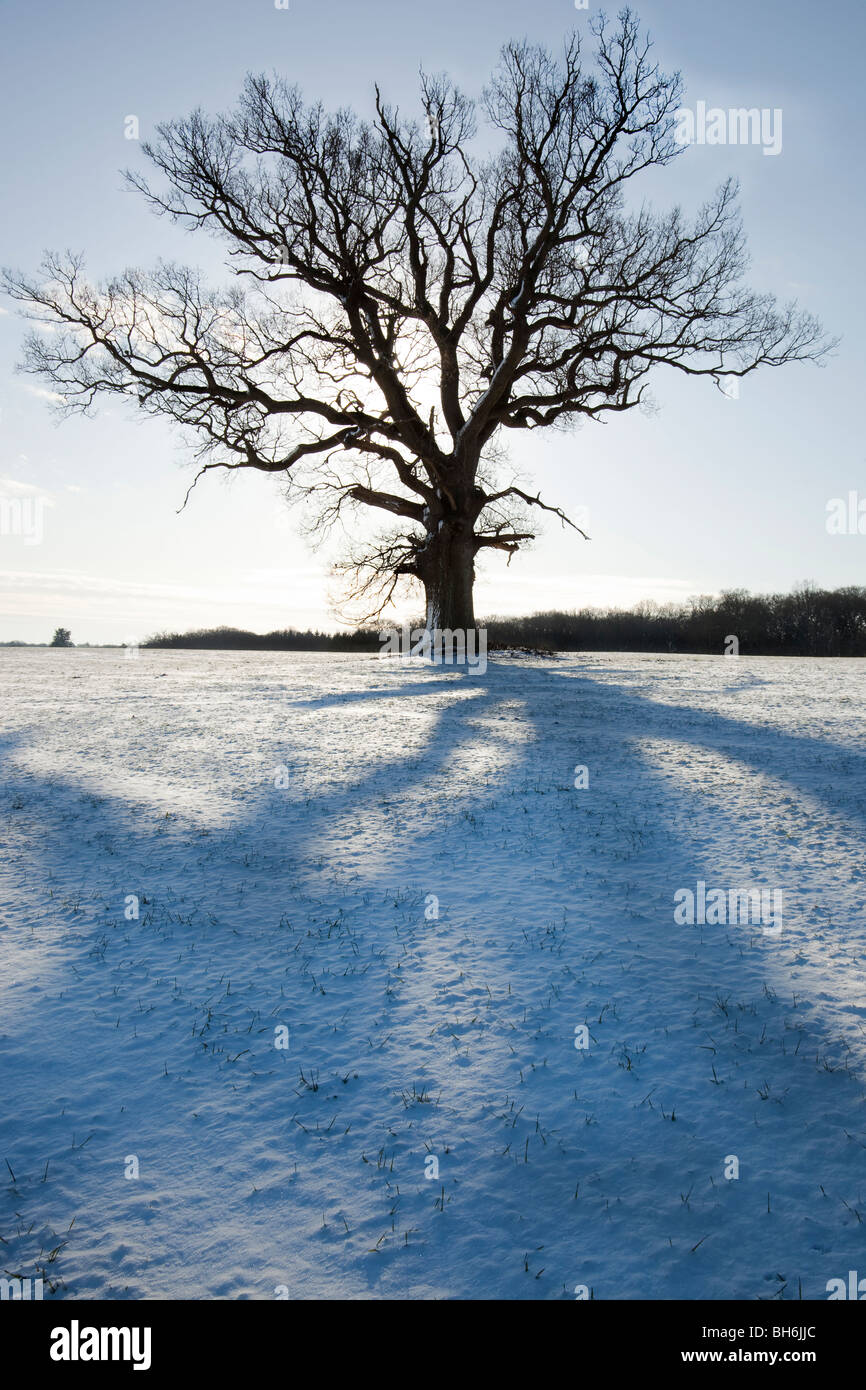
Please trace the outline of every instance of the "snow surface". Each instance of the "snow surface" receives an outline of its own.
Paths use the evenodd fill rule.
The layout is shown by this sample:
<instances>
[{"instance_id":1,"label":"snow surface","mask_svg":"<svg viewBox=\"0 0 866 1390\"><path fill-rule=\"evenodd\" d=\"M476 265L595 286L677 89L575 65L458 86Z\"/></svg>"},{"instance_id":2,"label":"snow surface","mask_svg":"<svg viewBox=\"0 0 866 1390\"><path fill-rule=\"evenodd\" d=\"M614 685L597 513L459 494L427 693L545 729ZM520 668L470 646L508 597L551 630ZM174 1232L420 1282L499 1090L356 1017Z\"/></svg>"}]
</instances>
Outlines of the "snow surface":
<instances>
[{"instance_id":1,"label":"snow surface","mask_svg":"<svg viewBox=\"0 0 866 1390\"><path fill-rule=\"evenodd\" d=\"M270 653L26 651L0 651L4 834L0 967L1 1162L0 1273L44 1277L65 1298L572 1298L582 1285L596 1298L827 1298L826 1282L866 1268L866 1022L863 827L866 806L862 662L609 655L491 660L485 675L378 657ZM696 884L782 888L785 930L775 939L750 926L676 925L673 894ZM574 1047L579 1025L589 1027L588 1049ZM575 766L588 768L589 787L575 787Z\"/></svg>"}]
</instances>

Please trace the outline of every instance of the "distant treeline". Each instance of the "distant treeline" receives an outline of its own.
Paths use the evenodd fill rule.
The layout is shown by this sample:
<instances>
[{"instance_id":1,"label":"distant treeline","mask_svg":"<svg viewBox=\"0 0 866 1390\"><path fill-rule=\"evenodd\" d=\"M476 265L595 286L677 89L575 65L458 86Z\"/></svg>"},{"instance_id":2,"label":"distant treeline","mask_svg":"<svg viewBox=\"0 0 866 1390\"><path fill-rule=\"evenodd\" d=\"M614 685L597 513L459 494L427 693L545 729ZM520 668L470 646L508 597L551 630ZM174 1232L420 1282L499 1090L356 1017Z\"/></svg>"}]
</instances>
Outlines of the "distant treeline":
<instances>
[{"instance_id":1,"label":"distant treeline","mask_svg":"<svg viewBox=\"0 0 866 1390\"><path fill-rule=\"evenodd\" d=\"M790 594L751 595L745 590L727 591L716 597L693 598L680 604L640 603L630 610L586 609L574 612L548 611L520 619L492 619L487 622L488 647L503 643L565 651L623 651L696 654L721 654L727 649L746 655L828 656L866 657L866 588L851 586L830 591L806 586Z\"/></svg>"},{"instance_id":2,"label":"distant treeline","mask_svg":"<svg viewBox=\"0 0 866 1390\"><path fill-rule=\"evenodd\" d=\"M487 629L488 650L506 646L563 651L624 651L719 655L727 649L746 655L866 656L866 588L852 586L829 591L805 586L790 594L751 595L745 590L727 591L716 597L698 597L679 604L641 603L631 610L586 608L575 612L549 611L522 618L491 618L478 623ZM143 647L202 648L236 650L379 651L378 628L364 628L336 634L288 629L262 634L226 627L181 633L164 633L148 638Z\"/></svg>"},{"instance_id":3,"label":"distant treeline","mask_svg":"<svg viewBox=\"0 0 866 1390\"><path fill-rule=\"evenodd\" d=\"M380 644L377 629L360 629L350 632L332 634L309 630L282 629L263 634L225 626L211 629L199 629L183 633L162 633L151 636L141 643L142 647L237 650L362 651L378 651Z\"/></svg>"}]
</instances>

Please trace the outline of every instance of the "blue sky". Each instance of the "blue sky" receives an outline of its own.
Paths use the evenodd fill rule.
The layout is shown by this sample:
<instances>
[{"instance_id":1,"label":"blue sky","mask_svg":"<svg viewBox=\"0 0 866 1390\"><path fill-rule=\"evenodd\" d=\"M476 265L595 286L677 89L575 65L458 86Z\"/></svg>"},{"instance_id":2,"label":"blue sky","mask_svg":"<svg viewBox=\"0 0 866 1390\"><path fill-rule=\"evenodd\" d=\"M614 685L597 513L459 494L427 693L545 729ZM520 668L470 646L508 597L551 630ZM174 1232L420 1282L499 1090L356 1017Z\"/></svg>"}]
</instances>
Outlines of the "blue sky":
<instances>
[{"instance_id":1,"label":"blue sky","mask_svg":"<svg viewBox=\"0 0 866 1390\"><path fill-rule=\"evenodd\" d=\"M864 111L861 69L865 24L861 0L837 0L832 6L777 0L648 0L633 6L652 33L661 64L683 71L687 106L782 108L784 141L777 157L756 146L695 145L646 189L658 206L695 207L728 173L739 177L755 287L801 300L842 343L824 369L799 365L746 378L737 399L727 399L709 383L662 372L654 381L657 414L631 413L572 433L509 438L511 461L547 498L571 512L587 508L591 544L547 520L542 541L506 568L504 556L485 561L476 591L479 615L682 597L726 588L785 589L805 579L832 586L865 582L866 536L827 534L827 500L866 492L866 449L861 438L863 278L862 269ZM469 93L478 93L504 42L522 36L558 47L565 32L586 26L599 5L578 11L571 0L437 0L437 4L295 0L283 11L270 0L153 0L136 6L96 0L83 5L4 4L3 169L5 215L0 261L34 270L42 248L83 250L94 279L165 257L203 265L216 280L228 280L217 243L155 218L122 181L120 169L145 164L137 143L124 138L124 118L136 114L144 139L162 119L233 105L247 71L278 69L312 98L369 112L375 80L389 99L418 113L417 69L448 70ZM270 479L256 475L206 479L178 515L190 474L187 449L170 429L109 401L93 419L55 422L41 384L14 372L24 326L7 301L0 325L0 496L42 500L42 538L0 533L0 639L46 640L63 623L78 641L110 641L219 622L263 630L287 625L335 627L329 550L312 552Z\"/></svg>"}]
</instances>

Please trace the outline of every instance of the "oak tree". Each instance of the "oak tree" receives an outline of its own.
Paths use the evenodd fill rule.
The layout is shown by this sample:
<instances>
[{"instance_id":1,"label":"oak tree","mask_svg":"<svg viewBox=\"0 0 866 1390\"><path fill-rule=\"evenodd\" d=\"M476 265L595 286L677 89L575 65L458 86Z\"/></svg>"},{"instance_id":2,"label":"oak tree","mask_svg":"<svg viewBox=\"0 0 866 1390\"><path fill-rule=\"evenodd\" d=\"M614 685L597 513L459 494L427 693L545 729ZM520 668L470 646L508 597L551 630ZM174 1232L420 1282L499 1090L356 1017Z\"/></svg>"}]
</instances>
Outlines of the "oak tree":
<instances>
[{"instance_id":1,"label":"oak tree","mask_svg":"<svg viewBox=\"0 0 866 1390\"><path fill-rule=\"evenodd\" d=\"M351 594L365 597L369 614L382 610L403 578L424 585L428 627L472 629L475 558L488 549L513 553L536 534L531 518L544 509L573 526L561 509L502 475L498 452L509 431L563 427L639 407L656 367L716 380L823 354L827 345L814 318L745 286L746 254L734 183L728 180L688 219L679 208L659 214L631 196L636 179L683 153L675 132L681 78L661 72L633 14L625 9L616 23L594 22L595 58L586 64L582 39L572 36L559 59L528 43L510 43L480 100L472 101L445 76L421 76L424 117L411 120L376 94L374 119L363 120L347 109L328 114L278 77L249 76L237 109L211 119L201 112L161 126L145 150L156 175L127 175L152 207L191 228L209 229L224 239L234 276L229 289L213 290L197 270L162 262L150 273L130 269L98 287L86 282L81 257L49 255L40 278L6 273L7 290L55 329L30 334L24 366L52 382L70 410L86 410L104 393L132 396L144 411L171 419L196 438L199 471L253 469L285 478L288 496L311 499L318 526L327 527L357 508L378 512L386 527L352 545L345 561Z\"/></svg>"}]
</instances>

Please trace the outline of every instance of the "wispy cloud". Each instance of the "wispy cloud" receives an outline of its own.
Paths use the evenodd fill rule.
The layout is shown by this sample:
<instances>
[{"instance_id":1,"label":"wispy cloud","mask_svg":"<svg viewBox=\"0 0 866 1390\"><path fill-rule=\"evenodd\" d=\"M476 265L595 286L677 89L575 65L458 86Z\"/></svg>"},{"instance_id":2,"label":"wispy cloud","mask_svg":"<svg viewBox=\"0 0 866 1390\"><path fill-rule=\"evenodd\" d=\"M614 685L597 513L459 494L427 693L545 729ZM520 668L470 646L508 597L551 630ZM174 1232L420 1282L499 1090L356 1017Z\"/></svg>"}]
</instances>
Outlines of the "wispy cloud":
<instances>
[{"instance_id":1,"label":"wispy cloud","mask_svg":"<svg viewBox=\"0 0 866 1390\"><path fill-rule=\"evenodd\" d=\"M6 477L0 477L0 495L8 497L40 497L46 505L53 506L54 502L52 495L47 491L38 485Z\"/></svg>"},{"instance_id":2,"label":"wispy cloud","mask_svg":"<svg viewBox=\"0 0 866 1390\"><path fill-rule=\"evenodd\" d=\"M23 386L27 393L35 397L59 404L65 400L64 396L60 394L43 387L35 386L28 383Z\"/></svg>"},{"instance_id":3,"label":"wispy cloud","mask_svg":"<svg viewBox=\"0 0 866 1390\"><path fill-rule=\"evenodd\" d=\"M181 604L218 606L220 610L249 607L250 603L285 614L288 595L275 592L275 583L268 571L254 572L255 580L245 575L238 584L228 581L226 587L202 587L180 584L122 580L111 576L99 576L68 569L50 570L0 570L0 591L20 599L29 593L35 600L47 596L66 596L96 603L117 601L140 608L168 607ZM296 579L319 572L298 570L282 572Z\"/></svg>"},{"instance_id":4,"label":"wispy cloud","mask_svg":"<svg viewBox=\"0 0 866 1390\"><path fill-rule=\"evenodd\" d=\"M159 629L183 630L222 623L264 631L289 626L334 626L310 579L296 576L278 585L262 571L253 583L225 575L219 586L201 587L167 582L155 583L82 573L71 569L32 570L0 569L0 618L4 630L12 621L28 640L39 640L45 626L63 620L80 634L82 626L96 642L136 634L140 638Z\"/></svg>"}]
</instances>

